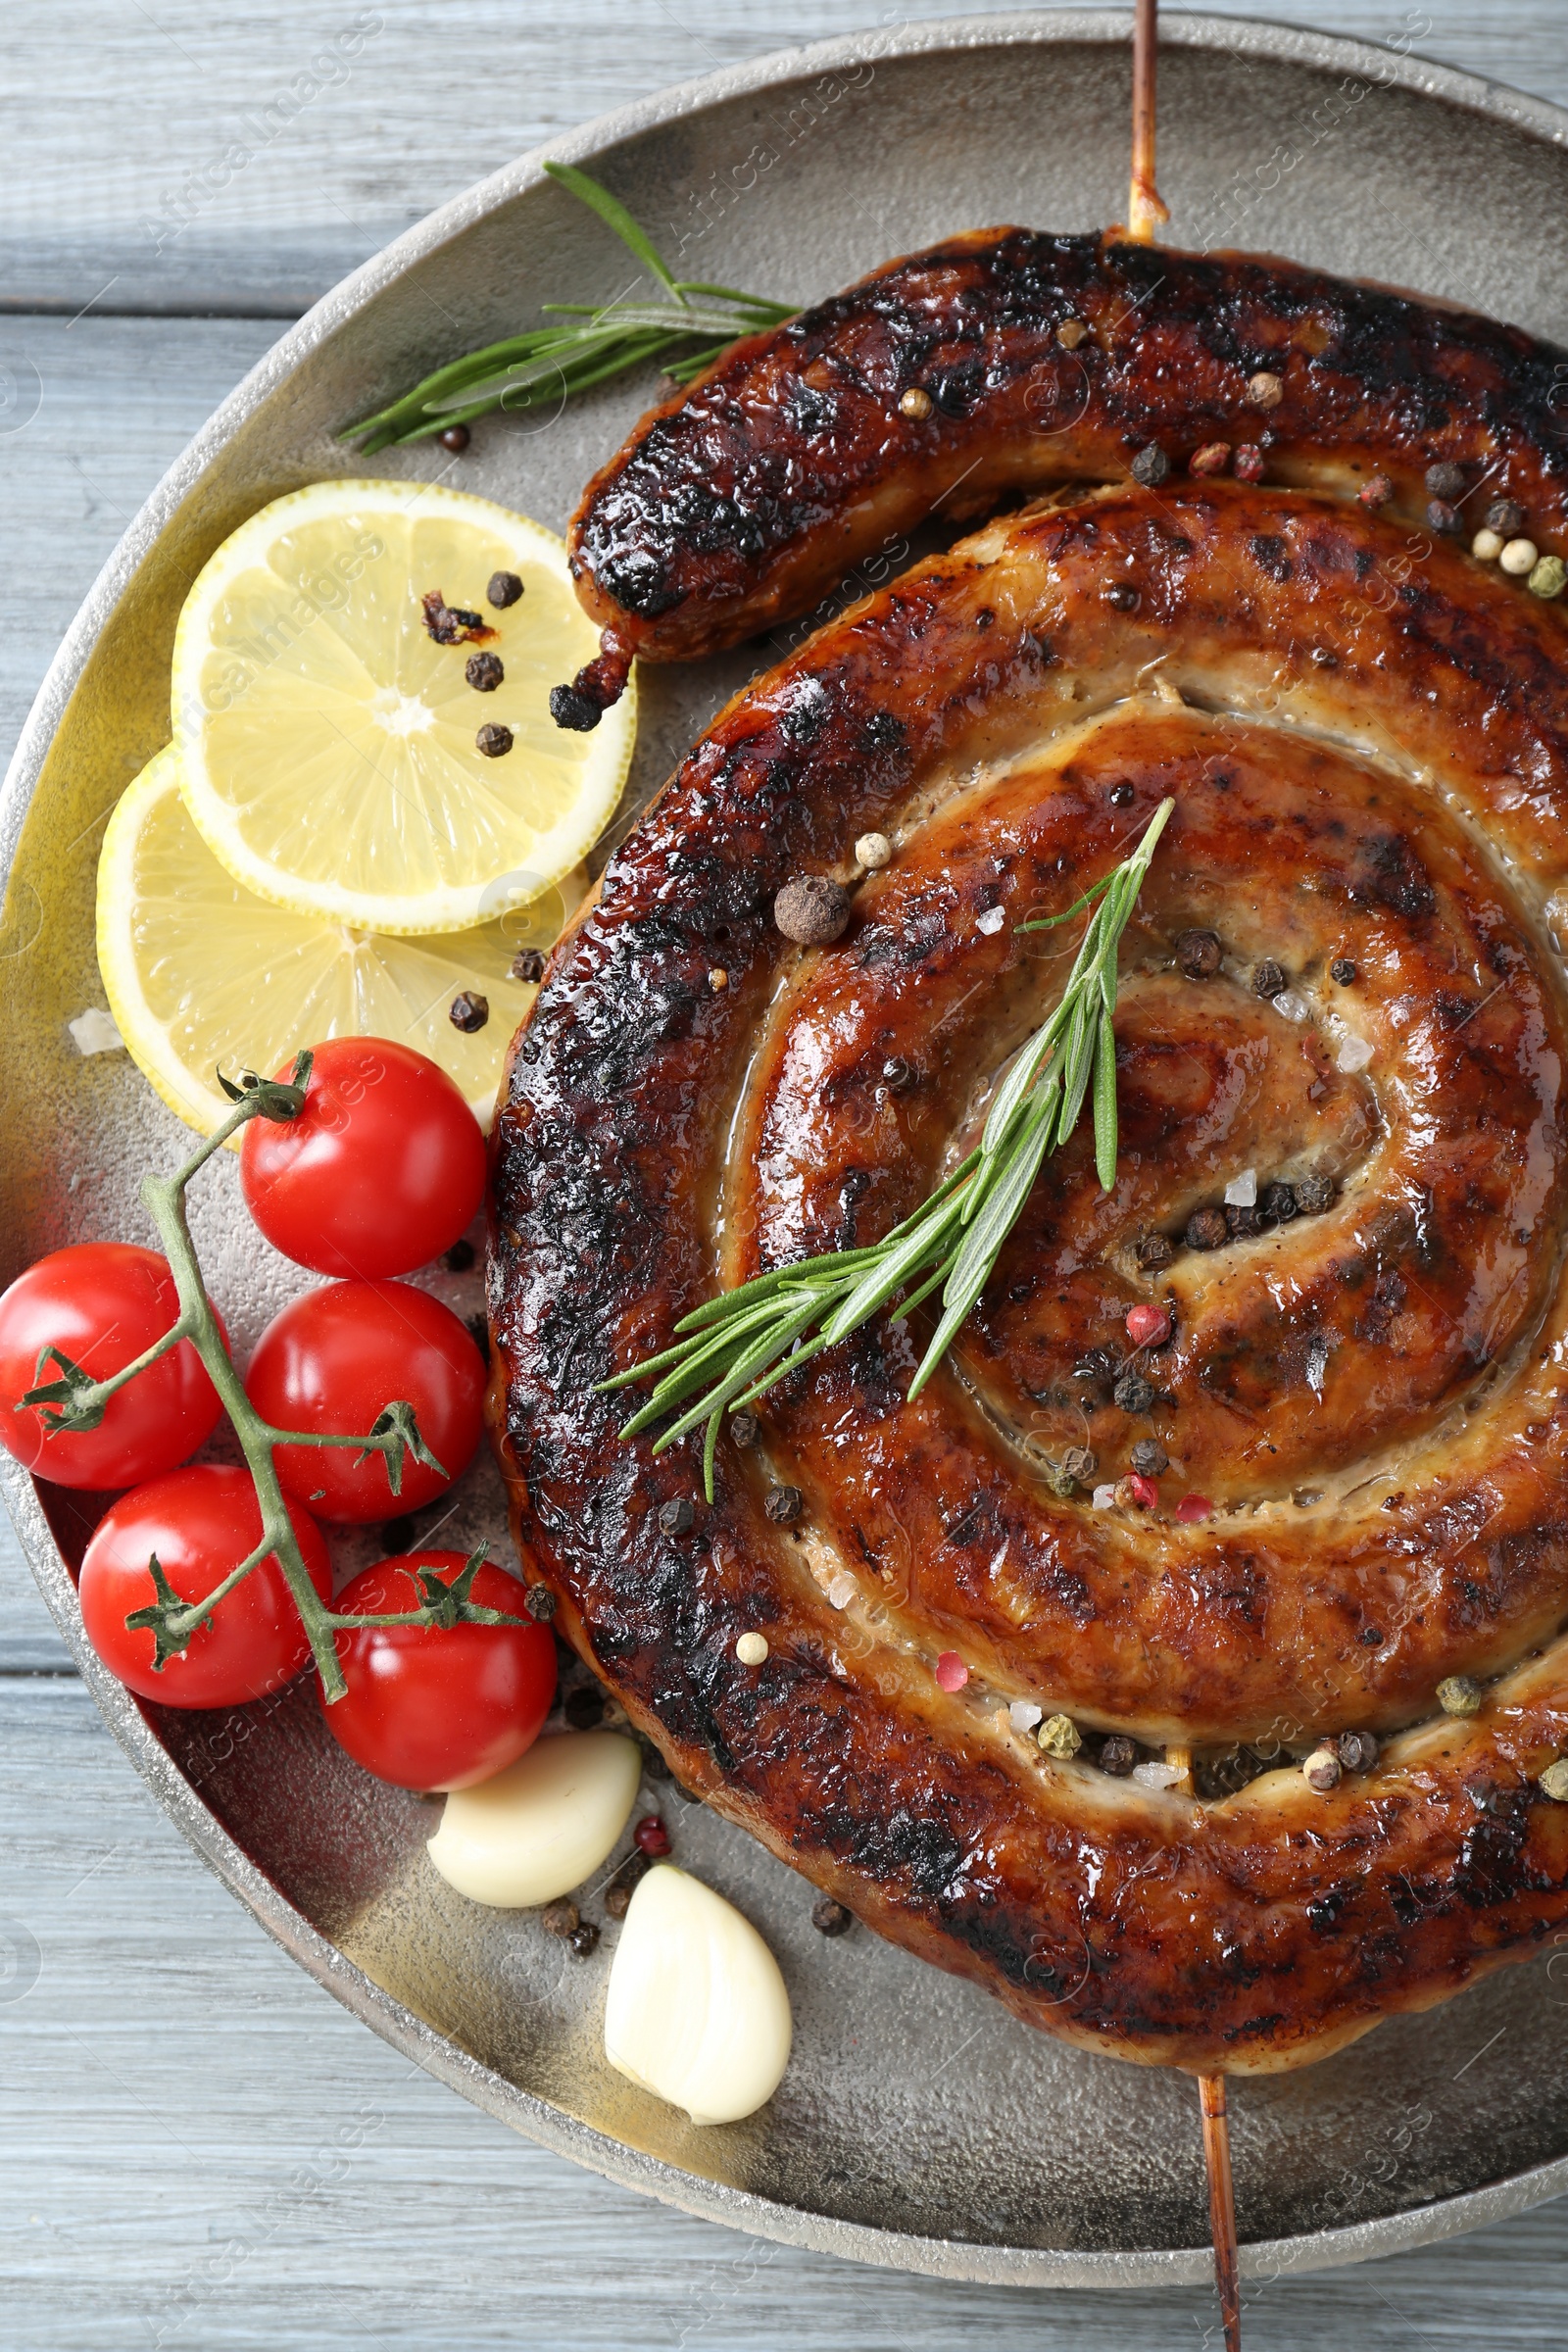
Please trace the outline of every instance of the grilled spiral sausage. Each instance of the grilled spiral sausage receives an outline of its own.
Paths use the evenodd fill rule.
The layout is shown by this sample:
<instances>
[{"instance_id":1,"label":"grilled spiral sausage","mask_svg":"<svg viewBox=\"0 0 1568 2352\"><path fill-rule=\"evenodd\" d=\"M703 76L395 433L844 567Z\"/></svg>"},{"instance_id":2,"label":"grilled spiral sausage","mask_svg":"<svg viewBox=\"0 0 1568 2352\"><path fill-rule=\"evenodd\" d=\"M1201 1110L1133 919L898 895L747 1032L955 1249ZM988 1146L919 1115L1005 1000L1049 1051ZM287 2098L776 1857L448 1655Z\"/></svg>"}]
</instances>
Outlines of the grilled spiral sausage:
<instances>
[{"instance_id":1,"label":"grilled spiral sausage","mask_svg":"<svg viewBox=\"0 0 1568 2352\"><path fill-rule=\"evenodd\" d=\"M555 698L562 723L589 726L620 691L631 660L687 661L863 591L859 565L874 558L879 578L923 521L976 515L1053 483L1124 478L1140 450L1182 469L1200 449L1280 481L1352 494L1384 475L1405 519L1426 521L1428 467L1454 465L1485 497L1457 507L1451 490L1439 502L1476 526L1485 498L1520 502L1542 548L1568 534L1568 354L1489 319L1277 261L1236 255L1197 256L1099 237L1003 228L970 233L896 262L778 328L736 345L683 395L651 412L587 487L570 526L570 560L582 605L605 632L603 655Z\"/></svg>"},{"instance_id":2,"label":"grilled spiral sausage","mask_svg":"<svg viewBox=\"0 0 1568 2352\"><path fill-rule=\"evenodd\" d=\"M1568 679L1557 613L1456 549L1302 491L1193 481L1074 494L991 525L816 635L722 711L612 862L514 1044L495 1138L492 1396L521 1554L561 1596L560 1622L691 1786L894 1941L989 1986L1032 2023L1113 2055L1237 2072L1300 2064L1530 1948L1568 1920L1568 1811L1540 1787L1568 1733L1568 1280L1565 1276L1568 996L1554 944L1568 874ZM1048 1163L959 1343L914 1406L905 1396L920 1336L879 1320L765 1399L760 1446L719 1445L714 1505L702 1503L697 1442L656 1459L597 1384L657 1348L716 1282L887 1231L970 1139L1000 1070L1060 988L1075 933L1021 933L1107 870L1168 793L1176 808L1124 943L1117 1038L1123 1151L1109 1196L1077 1140ZM851 928L828 949L797 951L772 926L773 894L799 872L834 874L855 892ZM1079 1753L1051 1757L1014 1727L1035 1706L1078 1725ZM1335 1733L1353 1739L1337 1788L1308 1787L1297 1759ZM1472 1717L1443 1714L1437 1688L1458 1674L1487 1685ZM1139 1349L1126 1336L1130 1304L1159 1304L1170 1335ZM852 845L870 826L897 844L887 869L860 877ZM1160 1743L1198 1750L1198 1796L1170 1785ZM765 1510L777 1485L800 1491L793 1525ZM1123 1478L1147 1445L1154 1503ZM735 1657L745 1631L766 1637L760 1667ZM934 1671L950 1650L968 1671L955 1691Z\"/></svg>"}]
</instances>

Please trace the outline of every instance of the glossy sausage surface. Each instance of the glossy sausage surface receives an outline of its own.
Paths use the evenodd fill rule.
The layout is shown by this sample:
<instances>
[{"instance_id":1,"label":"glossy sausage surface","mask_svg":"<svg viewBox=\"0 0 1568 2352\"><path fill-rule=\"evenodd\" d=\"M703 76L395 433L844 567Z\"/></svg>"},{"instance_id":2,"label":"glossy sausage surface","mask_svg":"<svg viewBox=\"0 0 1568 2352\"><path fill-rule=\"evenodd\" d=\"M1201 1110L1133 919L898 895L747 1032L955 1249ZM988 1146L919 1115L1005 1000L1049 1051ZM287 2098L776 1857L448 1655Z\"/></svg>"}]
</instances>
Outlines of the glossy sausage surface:
<instances>
[{"instance_id":1,"label":"glossy sausage surface","mask_svg":"<svg viewBox=\"0 0 1568 2352\"><path fill-rule=\"evenodd\" d=\"M515 1042L495 1141L494 1402L523 1558L559 1592L562 1623L689 1784L895 1941L983 1984L1047 2030L1125 2057L1238 2070L1298 2064L1531 1948L1568 1920L1568 1814L1538 1784L1568 1740L1568 1396L1562 894L1568 875L1568 683L1557 612L1450 546L1302 491L1179 480L1076 496L996 523L826 629L723 710L613 860ZM916 1342L884 1320L773 1394L759 1446L719 1446L715 1504L704 1504L695 1444L657 1459L596 1384L662 1345L683 1310L755 1267L884 1232L969 1138L1006 1057L1054 999L1077 933L1020 933L1108 869L1168 792L1177 808L1124 947L1117 1031L1124 1136L1115 1191L1102 1196L1081 1142L1047 1166L959 1347L913 1408L905 1397ZM797 951L772 926L773 894L803 870L852 884L852 924L830 949ZM1203 1800L1099 1769L1108 1732L1197 1748ZM1266 1212L1200 1250L1189 1221L1247 1180L1302 1187L1312 1213ZM1379 1762L1317 1794L1295 1762L1321 1735L1379 1732ZM1011 1725L1015 1699L1073 1716L1085 1745L1054 1762ZM1166 1454L1152 1510L1114 1491L1136 1444ZM1142 1299L1167 1306L1170 1342L1134 1350L1124 1317ZM1476 1716L1445 1716L1436 1686L1456 1673L1486 1684ZM886 870L859 877L852 844L873 826L896 843ZM1191 931L1217 936L1218 969L1191 978ZM762 1507L779 1481L806 1497L788 1529ZM1099 1456L1093 1479L1062 1480L1069 1444ZM664 1532L661 1504L691 1499L691 1530ZM969 1670L956 1693L935 1680L946 1649ZM734 1655L746 1631L768 1641L760 1667Z\"/></svg>"},{"instance_id":2,"label":"glossy sausage surface","mask_svg":"<svg viewBox=\"0 0 1568 2352\"><path fill-rule=\"evenodd\" d=\"M971 233L898 261L772 332L738 345L684 394L649 414L586 489L570 529L571 561L583 606L609 634L599 693L611 700L630 657L676 662L709 653L806 612L825 620L888 569L906 561L908 535L1060 482L1125 480L1137 453L1154 444L1179 476L1201 449L1267 477L1348 495L1387 475L1400 519L1426 524L1428 467L1447 462L1464 469L1458 515L1469 537L1494 498L1517 501L1542 551L1568 549L1568 353L1484 318L1270 259L1231 254L1197 256L1101 238L1004 228Z\"/></svg>"}]
</instances>

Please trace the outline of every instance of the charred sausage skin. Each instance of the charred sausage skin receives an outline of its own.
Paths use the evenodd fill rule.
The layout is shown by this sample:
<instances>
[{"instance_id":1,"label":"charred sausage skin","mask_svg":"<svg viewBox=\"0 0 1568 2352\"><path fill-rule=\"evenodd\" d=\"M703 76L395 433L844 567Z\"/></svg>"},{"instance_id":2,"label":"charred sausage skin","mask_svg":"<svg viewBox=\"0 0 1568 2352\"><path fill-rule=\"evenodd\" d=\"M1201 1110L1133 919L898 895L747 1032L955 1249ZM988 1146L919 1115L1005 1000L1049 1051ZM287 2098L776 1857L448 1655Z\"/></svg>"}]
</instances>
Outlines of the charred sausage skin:
<instances>
[{"instance_id":1,"label":"charred sausage skin","mask_svg":"<svg viewBox=\"0 0 1568 2352\"><path fill-rule=\"evenodd\" d=\"M1269 480L1352 494L1383 473L1403 520L1426 522L1428 466L1458 464L1470 494L1458 507L1470 533L1494 498L1517 501L1541 549L1561 549L1568 526L1568 353L1495 321L1279 261L1230 254L1196 256L1103 238L1005 228L974 232L895 262L777 329L737 345L684 394L649 414L587 487L570 526L570 559L582 605L606 632L606 652L585 684L590 699L614 700L630 659L687 661L860 592L858 565L894 555L921 523L982 514L1018 495L1062 482L1124 479L1138 451L1156 444L1178 473L1205 446L1254 449ZM911 392L929 413L910 416L899 405Z\"/></svg>"},{"instance_id":2,"label":"charred sausage skin","mask_svg":"<svg viewBox=\"0 0 1568 2352\"><path fill-rule=\"evenodd\" d=\"M522 1557L561 1596L561 1623L689 1784L895 1941L992 1989L1036 2025L1122 2057L1240 2070L1298 2064L1533 1947L1568 1920L1568 1810L1542 1795L1539 1775L1568 1743L1568 1384L1559 1095L1568 1013L1549 933L1568 872L1568 689L1556 613L1456 551L1301 492L1173 481L1158 494L1112 490L997 523L826 629L724 710L609 866L600 897L558 952L510 1065L494 1145L494 1409ZM1145 932L1128 940L1127 1047L1146 1056L1162 1038L1247 1058L1264 1012L1242 1011L1237 974L1186 1010L1169 975L1171 936L1185 917L1228 930L1244 865L1294 914L1285 951L1332 1046L1325 965L1353 944L1376 1058L1364 1077L1331 1068L1292 1149L1341 1153L1335 1212L1172 1269L1178 1350L1225 1316L1255 1346L1281 1284L1310 1291L1341 1260L1356 1311L1331 1329L1348 1363L1357 1320L1400 1354L1359 1466L1338 1410L1319 1465L1300 1388L1285 1400L1293 1482L1323 1471L1321 1498L1246 1491L1200 1526L1116 1509L1041 1492L996 1410L1047 1350L1077 1343L1082 1297L1032 1324L1030 1302L994 1293L913 1415L904 1401L908 1342L881 1325L775 1401L761 1449L719 1448L715 1505L702 1505L695 1458L616 1440L624 1405L595 1384L664 1343L678 1314L749 1265L816 1246L852 1173L861 1240L896 1215L903 1151L956 1149L1037 984L1008 955L1019 892L1065 906L1169 783L1179 804ZM1028 1691L1150 1738L1254 1733L1274 1707L1306 1737L1348 1723L1401 1725L1374 1770L1320 1795L1285 1767L1211 1804L1046 1759L1011 1733L1005 1702ZM1283 1116L1271 1088L1254 1130L1214 1130L1203 1068L1193 1090L1158 1093L1159 1135L1088 1259L1113 1309L1135 1292L1127 1246ZM873 825L900 844L836 949L799 956L770 925L773 893L801 869L855 878L852 843ZM857 1123L868 1049L917 1047L956 956L968 956L975 1004L884 1137ZM1038 1274L1091 1213L1087 1172L1064 1155L1030 1205L1008 1273ZM957 1463L1020 1520L980 1544L916 1516ZM1497 1676L1473 1721L1436 1714L1433 1679L1455 1668ZM1446 1333L1463 1283L1495 1356L1454 1349ZM804 1522L784 1531L761 1508L770 1475L808 1490ZM902 1578L874 1512L910 1529L914 1575ZM939 1690L932 1662L953 1646L971 1669L964 1691ZM1426 1215L1427 1265L1415 1228L1384 1229L1392 1197ZM736 1661L736 1637L758 1629L770 1645L760 1668ZM697 1500L687 1535L661 1529L662 1503ZM1140 1684L1129 1660L1157 1642L1164 1668ZM1436 1315L1411 1309L1434 1273Z\"/></svg>"}]
</instances>

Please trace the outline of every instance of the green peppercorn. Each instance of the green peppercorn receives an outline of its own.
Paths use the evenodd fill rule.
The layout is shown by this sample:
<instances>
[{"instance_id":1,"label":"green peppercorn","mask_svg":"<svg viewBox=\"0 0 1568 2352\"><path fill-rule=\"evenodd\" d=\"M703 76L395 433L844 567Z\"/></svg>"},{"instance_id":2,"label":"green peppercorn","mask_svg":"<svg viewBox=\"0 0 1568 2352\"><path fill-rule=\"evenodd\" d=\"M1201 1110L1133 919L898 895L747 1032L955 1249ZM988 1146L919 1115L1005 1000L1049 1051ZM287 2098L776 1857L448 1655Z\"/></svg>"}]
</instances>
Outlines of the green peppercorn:
<instances>
[{"instance_id":1,"label":"green peppercorn","mask_svg":"<svg viewBox=\"0 0 1568 2352\"><path fill-rule=\"evenodd\" d=\"M1059 1760L1066 1760L1077 1753L1082 1744L1082 1737L1071 1717L1058 1713L1043 1721L1036 1734L1037 1744L1044 1752Z\"/></svg>"},{"instance_id":2,"label":"green peppercorn","mask_svg":"<svg viewBox=\"0 0 1568 2352\"><path fill-rule=\"evenodd\" d=\"M1568 566L1560 557L1546 556L1541 558L1530 571L1526 585L1532 593L1544 600L1552 600L1561 595L1568 580Z\"/></svg>"},{"instance_id":3,"label":"green peppercorn","mask_svg":"<svg viewBox=\"0 0 1568 2352\"><path fill-rule=\"evenodd\" d=\"M1457 1717L1468 1717L1477 1713L1482 1705L1483 1693L1480 1684L1470 1676L1451 1676L1438 1686L1436 1694L1440 1705L1446 1714Z\"/></svg>"},{"instance_id":4,"label":"green peppercorn","mask_svg":"<svg viewBox=\"0 0 1568 2352\"><path fill-rule=\"evenodd\" d=\"M1568 1758L1559 1758L1548 1766L1541 1775L1538 1785L1543 1794L1555 1802L1568 1802Z\"/></svg>"}]
</instances>

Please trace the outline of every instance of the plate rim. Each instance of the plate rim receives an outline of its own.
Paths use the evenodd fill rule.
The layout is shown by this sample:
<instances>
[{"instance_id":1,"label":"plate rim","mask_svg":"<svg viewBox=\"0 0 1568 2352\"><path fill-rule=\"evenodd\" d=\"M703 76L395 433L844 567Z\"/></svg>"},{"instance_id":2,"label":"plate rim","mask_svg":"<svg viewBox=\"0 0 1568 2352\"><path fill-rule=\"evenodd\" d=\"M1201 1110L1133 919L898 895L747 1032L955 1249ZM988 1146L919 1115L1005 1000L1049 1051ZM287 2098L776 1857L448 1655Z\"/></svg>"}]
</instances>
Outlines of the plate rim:
<instances>
[{"instance_id":1,"label":"plate rim","mask_svg":"<svg viewBox=\"0 0 1568 2352\"><path fill-rule=\"evenodd\" d=\"M25 1556L90 1694L125 1753L187 1842L301 1968L404 2055L511 2128L584 2168L688 2213L766 2239L918 2276L986 2284L1102 2288L1200 2283L1211 2276L1209 2247L1102 2250L999 2246L892 2230L803 2210L698 2176L612 2137L494 2072L388 1993L307 1920L230 1836L165 1750L132 1694L107 1672L86 1641L73 1584L28 1474L0 1453L0 1486ZM39 686L0 788L0 877L9 882L18 843L50 749L94 647L161 536L238 428L323 342L428 256L510 200L544 182L544 158L586 165L629 138L757 91L891 58L1067 43L1129 47L1131 24L1124 11L1067 9L954 17L850 33L719 68L605 113L530 150L427 215L332 287L284 332L215 412L148 496L93 581ZM1568 149L1568 109L1409 53L1277 21L1183 14L1160 26L1165 46L1228 52L1372 77ZM1487 2185L1371 2221L1243 2244L1240 2270L1248 2278L1305 2274L1424 2246L1520 2213L1568 2190L1568 2153Z\"/></svg>"}]
</instances>

